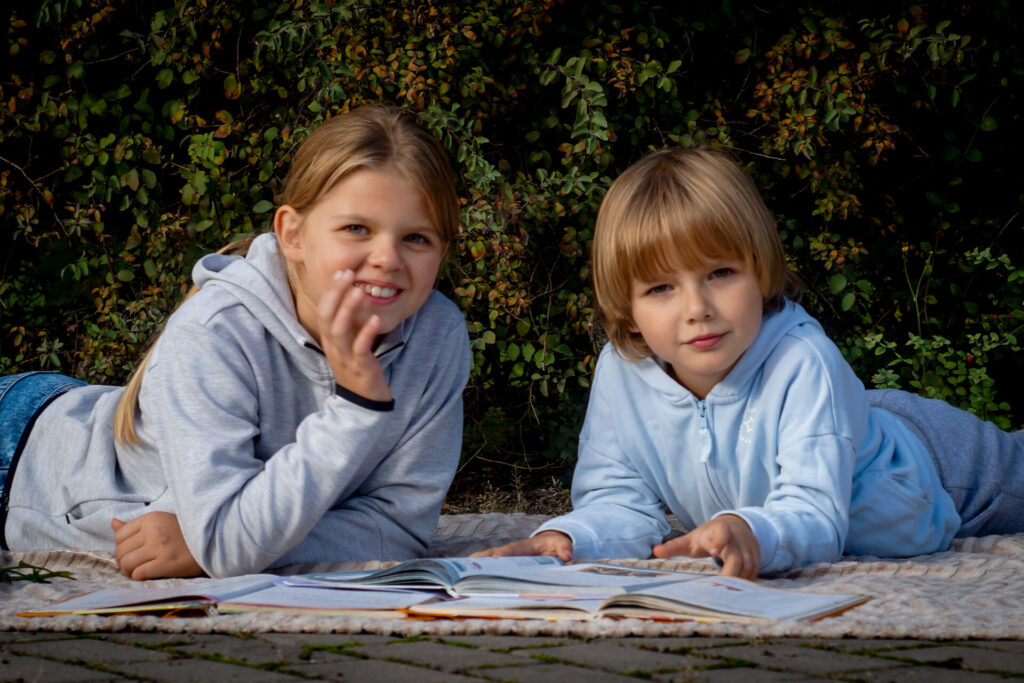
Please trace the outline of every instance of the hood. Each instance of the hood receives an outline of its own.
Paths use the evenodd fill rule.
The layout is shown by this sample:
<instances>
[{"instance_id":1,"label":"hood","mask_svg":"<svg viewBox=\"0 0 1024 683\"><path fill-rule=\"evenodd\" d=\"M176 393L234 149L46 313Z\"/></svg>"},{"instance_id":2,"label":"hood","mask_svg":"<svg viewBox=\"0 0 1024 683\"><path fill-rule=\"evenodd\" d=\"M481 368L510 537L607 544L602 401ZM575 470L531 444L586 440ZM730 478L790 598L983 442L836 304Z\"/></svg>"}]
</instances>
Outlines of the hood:
<instances>
[{"instance_id":1,"label":"hood","mask_svg":"<svg viewBox=\"0 0 1024 683\"><path fill-rule=\"evenodd\" d=\"M303 355L305 350L313 349L322 354L320 346L298 320L284 262L276 237L273 233L261 234L254 239L245 258L235 255L211 254L200 259L192 270L194 284L201 289L210 286L220 287L231 293L271 334L283 346L294 354ZM406 334L413 325L417 314L412 315L378 342L374 352L386 366L396 354L388 353L403 345Z\"/></svg>"},{"instance_id":2,"label":"hood","mask_svg":"<svg viewBox=\"0 0 1024 683\"><path fill-rule=\"evenodd\" d=\"M744 353L726 377L709 392L707 400L724 400L748 394L748 388L766 360L782 340L795 329L808 324L821 331L820 324L797 303L787 300L781 309L764 317L758 334L750 348ZM664 362L656 358L646 358L638 363L637 371L641 378L654 389L678 400L682 398L695 398L692 393L673 379L663 368Z\"/></svg>"}]
</instances>

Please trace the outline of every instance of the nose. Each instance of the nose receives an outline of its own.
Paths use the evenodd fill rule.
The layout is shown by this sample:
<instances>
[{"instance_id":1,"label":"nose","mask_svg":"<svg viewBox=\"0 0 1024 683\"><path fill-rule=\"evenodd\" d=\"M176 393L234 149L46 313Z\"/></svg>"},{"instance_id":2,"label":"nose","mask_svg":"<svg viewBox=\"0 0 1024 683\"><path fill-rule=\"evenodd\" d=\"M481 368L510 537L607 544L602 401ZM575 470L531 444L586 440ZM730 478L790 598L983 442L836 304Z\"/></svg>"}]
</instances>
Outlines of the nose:
<instances>
[{"instance_id":1,"label":"nose","mask_svg":"<svg viewBox=\"0 0 1024 683\"><path fill-rule=\"evenodd\" d=\"M687 319L691 322L700 322L708 320L713 317L713 306L707 292L702 287L690 288L690 290L684 296L684 309Z\"/></svg>"},{"instance_id":2,"label":"nose","mask_svg":"<svg viewBox=\"0 0 1024 683\"><path fill-rule=\"evenodd\" d=\"M399 247L394 240L386 236L381 236L373 245L368 260L369 264L377 268L387 271L393 271L398 269L401 264L401 256L399 251Z\"/></svg>"}]
</instances>

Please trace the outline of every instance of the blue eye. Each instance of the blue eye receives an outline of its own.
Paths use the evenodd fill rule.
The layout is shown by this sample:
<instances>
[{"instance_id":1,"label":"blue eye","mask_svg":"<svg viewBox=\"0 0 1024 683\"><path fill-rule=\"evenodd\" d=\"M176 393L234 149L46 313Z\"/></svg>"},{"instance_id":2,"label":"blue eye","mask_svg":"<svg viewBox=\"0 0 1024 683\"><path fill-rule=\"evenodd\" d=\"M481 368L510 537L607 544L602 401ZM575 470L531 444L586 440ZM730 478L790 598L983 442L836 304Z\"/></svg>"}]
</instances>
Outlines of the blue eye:
<instances>
[{"instance_id":1,"label":"blue eye","mask_svg":"<svg viewBox=\"0 0 1024 683\"><path fill-rule=\"evenodd\" d=\"M667 292L670 290L670 286L666 284L663 284L652 287L647 290L647 293L655 295Z\"/></svg>"},{"instance_id":2,"label":"blue eye","mask_svg":"<svg viewBox=\"0 0 1024 683\"><path fill-rule=\"evenodd\" d=\"M709 274L709 279L715 279L729 276L734 272L732 268L724 267L716 269Z\"/></svg>"},{"instance_id":3,"label":"blue eye","mask_svg":"<svg viewBox=\"0 0 1024 683\"><path fill-rule=\"evenodd\" d=\"M365 226L358 224L352 224L350 225L346 225L342 228L344 232L356 234L365 234L369 231Z\"/></svg>"},{"instance_id":4,"label":"blue eye","mask_svg":"<svg viewBox=\"0 0 1024 683\"><path fill-rule=\"evenodd\" d=\"M410 242L416 244L429 244L429 239L425 236L419 233L415 233L409 235L405 237L405 241Z\"/></svg>"}]
</instances>

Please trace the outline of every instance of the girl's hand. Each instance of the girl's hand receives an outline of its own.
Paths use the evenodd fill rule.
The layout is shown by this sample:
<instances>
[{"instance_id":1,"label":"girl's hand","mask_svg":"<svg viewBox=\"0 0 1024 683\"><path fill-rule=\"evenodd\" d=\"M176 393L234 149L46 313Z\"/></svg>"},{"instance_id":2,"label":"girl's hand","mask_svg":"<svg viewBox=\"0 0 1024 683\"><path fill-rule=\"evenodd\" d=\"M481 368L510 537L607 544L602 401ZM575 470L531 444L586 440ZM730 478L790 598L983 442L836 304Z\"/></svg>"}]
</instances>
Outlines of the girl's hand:
<instances>
[{"instance_id":1,"label":"girl's hand","mask_svg":"<svg viewBox=\"0 0 1024 683\"><path fill-rule=\"evenodd\" d=\"M754 580L758 574L760 559L760 546L750 527L742 518L735 515L727 514L715 518L701 525L689 533L666 543L656 545L653 549L654 556L660 558L668 558L679 555L685 555L691 557L710 557L718 559L722 567L721 575Z\"/></svg>"},{"instance_id":2,"label":"girl's hand","mask_svg":"<svg viewBox=\"0 0 1024 683\"><path fill-rule=\"evenodd\" d=\"M355 275L350 269L335 273L334 280L335 287L322 295L317 311L320 342L338 385L366 399L384 402L392 400L392 396L379 361L373 353L373 348L382 325L379 316L372 315L364 321L359 320L358 314L365 297L361 290L353 286Z\"/></svg>"},{"instance_id":3,"label":"girl's hand","mask_svg":"<svg viewBox=\"0 0 1024 683\"><path fill-rule=\"evenodd\" d=\"M562 532L552 530L542 532L532 537L513 542L497 547L474 553L470 557L498 556L520 556L553 555L564 561L568 562L572 560L573 543L570 537Z\"/></svg>"},{"instance_id":4,"label":"girl's hand","mask_svg":"<svg viewBox=\"0 0 1024 683\"><path fill-rule=\"evenodd\" d=\"M202 575L204 571L195 561L184 540L176 514L155 510L127 523L117 519L112 519L111 526L115 533L115 559L124 574L135 580L178 577L190 577Z\"/></svg>"}]
</instances>

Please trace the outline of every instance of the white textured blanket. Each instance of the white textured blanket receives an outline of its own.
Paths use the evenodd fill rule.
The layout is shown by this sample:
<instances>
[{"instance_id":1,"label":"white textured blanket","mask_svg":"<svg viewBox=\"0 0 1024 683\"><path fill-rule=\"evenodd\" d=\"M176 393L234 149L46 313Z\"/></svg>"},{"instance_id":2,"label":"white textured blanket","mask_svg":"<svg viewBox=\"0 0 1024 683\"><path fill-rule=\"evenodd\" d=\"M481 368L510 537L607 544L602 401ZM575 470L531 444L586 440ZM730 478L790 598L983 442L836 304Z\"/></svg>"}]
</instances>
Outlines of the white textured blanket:
<instances>
[{"instance_id":1,"label":"white textured blanket","mask_svg":"<svg viewBox=\"0 0 1024 683\"><path fill-rule=\"evenodd\" d=\"M18 553L4 552L0 557L3 567L23 561L57 571L71 571L77 580L56 579L46 584L25 583L0 584L0 630L59 631L265 632L364 632L399 635L433 634L444 635L496 633L525 635L654 636L825 637L944 639L1024 639L1024 534L957 540L948 552L897 560L850 556L833 565L815 565L764 582L773 587L872 595L874 599L839 616L812 622L779 622L767 624L737 624L657 623L633 619L586 622L557 622L471 619L430 621L302 616L268 613L195 618L68 616L29 619L13 616L21 610L41 607L73 595L103 587L128 586L133 583L119 574L110 553L59 551ZM540 515L450 515L441 519L431 550L433 556L456 556L525 536L546 518ZM708 562L644 560L630 564L705 572L714 571ZM382 563L350 563L286 568L286 573L376 567ZM163 580L157 585L180 585L188 580Z\"/></svg>"}]
</instances>

